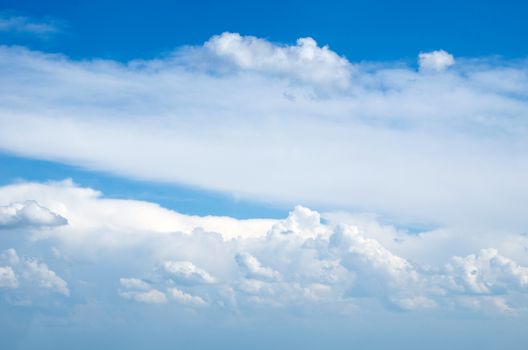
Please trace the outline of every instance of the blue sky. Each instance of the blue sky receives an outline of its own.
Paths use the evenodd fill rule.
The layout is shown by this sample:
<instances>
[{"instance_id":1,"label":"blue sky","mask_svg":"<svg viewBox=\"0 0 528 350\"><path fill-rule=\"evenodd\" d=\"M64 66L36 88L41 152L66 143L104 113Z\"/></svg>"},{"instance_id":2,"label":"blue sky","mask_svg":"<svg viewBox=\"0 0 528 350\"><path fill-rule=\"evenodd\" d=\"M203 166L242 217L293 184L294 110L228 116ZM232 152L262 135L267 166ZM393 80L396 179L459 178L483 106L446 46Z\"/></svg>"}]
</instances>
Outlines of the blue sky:
<instances>
[{"instance_id":1,"label":"blue sky","mask_svg":"<svg viewBox=\"0 0 528 350\"><path fill-rule=\"evenodd\" d=\"M281 1L256 2L252 1L231 1L221 2L199 1L190 2L154 1L148 3L123 1L45 1L10 1L2 0L2 8L24 15L39 18L54 18L67 28L59 40L40 42L25 38L31 44L46 50L62 52L75 58L102 57L122 60L153 57L182 45L192 45L201 44L214 34L229 31L266 38L277 42L290 43L303 36L309 35L319 42L328 44L336 51L352 60L387 60L413 59L417 51L441 48L462 56L482 56L497 55L509 57L525 57L528 52L522 42L526 35L525 17L526 5L518 1L445 1L433 4L421 1ZM20 42L20 38L3 38L3 41Z\"/></svg>"},{"instance_id":2,"label":"blue sky","mask_svg":"<svg viewBox=\"0 0 528 350\"><path fill-rule=\"evenodd\" d=\"M287 215L288 209L275 205L238 199L228 194L208 191L175 184L170 184L129 179L100 172L50 161L20 157L12 154L2 153L0 157L3 166L0 170L0 185L6 185L14 182L27 181L59 181L69 178L74 179L77 184L87 187L97 188L107 196L114 198L135 199L155 202L165 207L190 215L226 215L238 218L264 217L277 218Z\"/></svg>"},{"instance_id":3,"label":"blue sky","mask_svg":"<svg viewBox=\"0 0 528 350\"><path fill-rule=\"evenodd\" d=\"M528 311L528 218L524 209L528 196L528 57L525 5L519 2L477 1L430 3L414 1L324 1L250 2L0 1L0 347L12 349L174 348L279 349L303 348L420 349L524 349Z\"/></svg>"}]
</instances>

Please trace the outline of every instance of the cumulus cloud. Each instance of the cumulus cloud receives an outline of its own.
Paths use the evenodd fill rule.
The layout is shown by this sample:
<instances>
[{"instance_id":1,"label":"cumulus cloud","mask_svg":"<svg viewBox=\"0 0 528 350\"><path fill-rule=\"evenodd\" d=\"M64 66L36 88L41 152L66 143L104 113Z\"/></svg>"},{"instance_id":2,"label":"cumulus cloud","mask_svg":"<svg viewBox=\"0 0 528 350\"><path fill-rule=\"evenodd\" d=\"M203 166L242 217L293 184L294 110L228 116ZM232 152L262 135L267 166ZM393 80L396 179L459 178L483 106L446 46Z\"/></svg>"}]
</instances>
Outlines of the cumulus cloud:
<instances>
[{"instance_id":1,"label":"cumulus cloud","mask_svg":"<svg viewBox=\"0 0 528 350\"><path fill-rule=\"evenodd\" d=\"M315 238L320 235L328 236L329 232L328 228L320 223L321 218L320 213L299 205L298 204L290 213L287 219L278 222L271 228L270 235L287 235L291 234L298 235L308 238Z\"/></svg>"},{"instance_id":2,"label":"cumulus cloud","mask_svg":"<svg viewBox=\"0 0 528 350\"><path fill-rule=\"evenodd\" d=\"M61 278L53 271L48 268L47 265L34 260L29 260L25 262L26 266L26 269L23 273L26 278L33 280L37 282L39 287L50 289L54 290L66 296L69 296L69 290L65 281Z\"/></svg>"},{"instance_id":3,"label":"cumulus cloud","mask_svg":"<svg viewBox=\"0 0 528 350\"><path fill-rule=\"evenodd\" d=\"M419 66L420 70L427 71L433 71L440 72L451 66L455 64L454 56L443 50L437 50L432 52L420 53L419 56Z\"/></svg>"},{"instance_id":4,"label":"cumulus cloud","mask_svg":"<svg viewBox=\"0 0 528 350\"><path fill-rule=\"evenodd\" d=\"M281 76L292 77L297 80L304 82L341 87L345 87L350 83L351 64L343 57L330 50L328 46L319 47L316 41L309 37L297 39L296 45L277 45L266 40L250 36L242 36L237 33L225 33L214 36L203 45L208 54L226 61L242 71L253 71Z\"/></svg>"},{"instance_id":5,"label":"cumulus cloud","mask_svg":"<svg viewBox=\"0 0 528 350\"><path fill-rule=\"evenodd\" d=\"M126 299L131 300L142 303L161 304L166 303L167 299L165 293L153 288L150 284L142 280L135 278L120 278L119 282L122 289L120 289L118 293L120 297Z\"/></svg>"},{"instance_id":6,"label":"cumulus cloud","mask_svg":"<svg viewBox=\"0 0 528 350\"><path fill-rule=\"evenodd\" d=\"M178 302L185 304L192 305L205 305L205 302L201 297L192 295L184 292L176 288L168 288L168 293L171 297L172 298Z\"/></svg>"},{"instance_id":7,"label":"cumulus cloud","mask_svg":"<svg viewBox=\"0 0 528 350\"><path fill-rule=\"evenodd\" d=\"M512 260L500 255L496 249L482 249L479 253L470 255L466 257L453 257L452 261L446 266L446 278L448 283L448 287L457 292L462 292L478 294L501 294L513 291L528 292L528 268L520 266Z\"/></svg>"},{"instance_id":8,"label":"cumulus cloud","mask_svg":"<svg viewBox=\"0 0 528 350\"><path fill-rule=\"evenodd\" d=\"M229 311L252 314L259 308L288 310L295 308L345 312L372 307L367 301L380 303L389 310L464 310L521 313L528 309L528 275L526 254L511 248L518 246L524 236L464 234L446 235L446 229L414 234L372 221L355 220L343 214L323 214L298 205L283 220L268 220L266 228L261 229L262 222L232 219L232 225L220 225L215 221L224 222L225 217L189 217L145 202L105 198L94 189L78 187L70 181L50 183L21 183L0 187L0 200L10 202L34 198L54 212L68 214L69 224L35 232L29 246L6 250L2 255L0 280L3 290L15 295L20 290L34 291L43 290L65 295L82 292L84 296L94 298L109 294L140 303L165 304L173 308L199 306L199 312ZM68 272L68 283L39 259L22 256L16 250L45 246L49 242L48 257L55 256L54 264ZM229 230L239 227L237 221L245 222L250 233L233 235ZM219 228L216 233L200 229L200 222ZM429 258L441 249L445 258ZM159 222L167 217L167 228L160 229ZM60 256L53 255L51 247L60 250ZM144 221L136 221L138 216L149 217ZM93 284L101 294L88 288ZM455 246L464 250L455 252ZM193 222L195 226L183 224Z\"/></svg>"},{"instance_id":9,"label":"cumulus cloud","mask_svg":"<svg viewBox=\"0 0 528 350\"><path fill-rule=\"evenodd\" d=\"M18 287L18 281L16 276L14 272L11 267L7 266L3 267L0 267L0 288L14 288Z\"/></svg>"},{"instance_id":10,"label":"cumulus cloud","mask_svg":"<svg viewBox=\"0 0 528 350\"><path fill-rule=\"evenodd\" d=\"M411 264L405 259L391 252L374 239L369 239L359 232L356 226L340 225L336 229L330 238L330 246L339 250L340 262L344 267L357 275L357 279L354 288L359 288L358 292L362 295L378 294L383 296L401 292L408 293L413 293L420 292L420 277Z\"/></svg>"},{"instance_id":11,"label":"cumulus cloud","mask_svg":"<svg viewBox=\"0 0 528 350\"><path fill-rule=\"evenodd\" d=\"M119 282L121 287L119 291L119 296L125 299L132 300L143 303L151 303L160 304L168 302L167 295L173 300L181 304L192 306L206 305L206 303L200 296L192 295L174 287L167 287L167 294L166 294L152 287L151 284L136 278L120 278Z\"/></svg>"},{"instance_id":12,"label":"cumulus cloud","mask_svg":"<svg viewBox=\"0 0 528 350\"><path fill-rule=\"evenodd\" d=\"M179 283L186 284L210 284L215 282L215 279L206 271L198 267L189 261L165 261L163 264L163 270L172 278Z\"/></svg>"},{"instance_id":13,"label":"cumulus cloud","mask_svg":"<svg viewBox=\"0 0 528 350\"><path fill-rule=\"evenodd\" d=\"M15 249L11 248L3 252L2 258L8 262L10 266L2 268L5 269L8 277L12 274L11 278L11 282L13 289L19 286L25 288L34 290L39 289L44 289L56 292L65 296L69 296L70 293L67 282L60 277L44 263L41 262L33 258L20 257Z\"/></svg>"},{"instance_id":14,"label":"cumulus cloud","mask_svg":"<svg viewBox=\"0 0 528 350\"><path fill-rule=\"evenodd\" d=\"M17 203L12 203L6 206L0 206L0 229L7 229L33 227L48 227L66 225L67 221L65 218L51 211L47 208L41 206L36 202L32 200L26 200L28 201Z\"/></svg>"},{"instance_id":15,"label":"cumulus cloud","mask_svg":"<svg viewBox=\"0 0 528 350\"><path fill-rule=\"evenodd\" d=\"M276 279L280 277L279 273L268 267L263 266L254 256L248 253L244 252L243 253L237 254L235 258L238 265L247 271L247 275L252 278L261 279Z\"/></svg>"}]
</instances>

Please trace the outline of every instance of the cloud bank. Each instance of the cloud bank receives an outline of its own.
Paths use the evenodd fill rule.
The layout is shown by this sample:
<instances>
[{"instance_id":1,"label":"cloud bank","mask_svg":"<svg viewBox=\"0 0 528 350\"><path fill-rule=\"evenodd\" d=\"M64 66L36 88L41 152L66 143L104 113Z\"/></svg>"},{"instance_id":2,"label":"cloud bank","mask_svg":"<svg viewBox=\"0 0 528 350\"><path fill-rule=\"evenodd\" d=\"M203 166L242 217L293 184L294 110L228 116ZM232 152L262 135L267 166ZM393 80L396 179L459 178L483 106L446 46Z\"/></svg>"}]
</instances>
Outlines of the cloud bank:
<instances>
[{"instance_id":1,"label":"cloud bank","mask_svg":"<svg viewBox=\"0 0 528 350\"><path fill-rule=\"evenodd\" d=\"M527 126L528 75L526 61L495 58L462 58L443 51L421 52L415 62L353 62L308 37L289 45L234 33L222 33L198 46L180 47L162 58L121 62L105 60L77 60L18 47L0 46L0 151L141 179L182 184L294 208L287 217L277 220L184 215L149 202L108 198L95 189L80 187L70 180L46 183L22 182L0 187L0 323L17 333L7 318L15 316L31 325L55 325L53 333L80 328L62 339L104 328L107 333L124 328L138 335L152 327L152 334L176 334L180 345L220 338L210 334L189 341L199 331L257 329L263 340L280 331L288 333L304 321L311 330L302 332L305 343L318 348L331 346L319 342L342 334L396 333L418 335L439 325L467 331L471 340L485 343L494 332L481 332L474 338L467 323L490 321L518 344L526 332L517 332L528 315L528 243L524 205L528 197ZM422 229L412 231L410 224L421 224ZM315 333L319 343L309 341ZM364 344L375 342L370 335Z\"/></svg>"},{"instance_id":2,"label":"cloud bank","mask_svg":"<svg viewBox=\"0 0 528 350\"><path fill-rule=\"evenodd\" d=\"M522 208L528 197L527 115L528 77L526 61L518 60L455 58L442 50L420 54L418 65L395 62L352 62L307 37L291 45L270 42L264 39L226 32L213 37L201 46L183 47L164 57L123 63L99 59L78 61L59 55L42 53L18 47L0 47L0 149L20 155L51 160L136 178L175 183L228 193L239 197L276 203L292 207L299 203L316 208L374 212L404 223L418 223L514 231L523 230L528 223Z\"/></svg>"},{"instance_id":3,"label":"cloud bank","mask_svg":"<svg viewBox=\"0 0 528 350\"><path fill-rule=\"evenodd\" d=\"M147 305L172 304L187 308L197 308L203 312L234 312L250 315L253 310L263 307L284 311L297 307L313 307L319 312L352 313L359 309L370 309L373 302L388 310L413 311L459 312L463 310L480 313L524 314L528 307L528 271L526 254L507 247L519 242L523 237L476 236L463 238L449 236L442 230L413 234L380 224L370 219L355 219L335 220L336 214L322 214L297 205L285 219L260 221L230 219L236 222L226 226L224 217L188 217L146 202L106 199L92 189L78 187L70 181L55 183L20 183L0 188L0 202L33 200L39 207L66 217L68 224L54 226L31 226L5 232L19 238L9 243L17 246L5 249L0 267L0 287L14 295L18 287L24 287L27 300L42 288L66 297L92 299L112 295L123 300ZM454 239L467 249L465 254L454 255L451 248L442 252L448 257L439 263L428 255L443 246L450 247ZM36 258L20 257L20 248L54 262L54 271ZM150 208L140 224L130 225L131 211ZM255 226L247 233L233 234L230 230L237 227L236 221L242 226ZM90 285L97 286L98 291L83 291ZM103 219L112 212L113 222ZM216 227L216 231L205 230L205 226ZM166 220L163 227L158 224L160 220Z\"/></svg>"}]
</instances>

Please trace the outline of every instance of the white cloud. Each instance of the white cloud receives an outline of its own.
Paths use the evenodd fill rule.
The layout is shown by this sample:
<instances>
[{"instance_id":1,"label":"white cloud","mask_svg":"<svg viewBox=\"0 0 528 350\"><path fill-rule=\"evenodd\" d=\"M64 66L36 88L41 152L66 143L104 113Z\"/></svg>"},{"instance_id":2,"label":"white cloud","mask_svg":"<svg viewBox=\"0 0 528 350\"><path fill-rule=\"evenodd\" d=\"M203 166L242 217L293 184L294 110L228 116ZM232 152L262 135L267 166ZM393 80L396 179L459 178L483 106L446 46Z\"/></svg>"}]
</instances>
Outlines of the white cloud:
<instances>
[{"instance_id":1,"label":"white cloud","mask_svg":"<svg viewBox=\"0 0 528 350\"><path fill-rule=\"evenodd\" d=\"M340 87L347 87L350 81L351 67L349 62L332 51L327 46L319 47L316 41L309 37L297 39L296 45L277 45L266 40L250 36L242 36L237 33L225 33L214 36L203 45L208 54L223 59L243 71L253 71L282 76L287 76L303 82Z\"/></svg>"},{"instance_id":2,"label":"white cloud","mask_svg":"<svg viewBox=\"0 0 528 350\"><path fill-rule=\"evenodd\" d=\"M528 262L524 251L509 250L508 246L519 246L524 236L496 235L487 236L471 232L446 234L447 228L415 235L365 219L355 219L344 214L325 215L301 206L295 207L286 219L269 221L267 227L260 232L261 222L231 219L234 224L225 226L216 223L226 221L224 217L192 217L195 224L205 222L226 231L205 232L196 226L186 226L190 217L145 202L107 199L92 189L78 187L70 181L46 184L22 183L0 187L0 203L35 199L54 212L68 218L69 225L34 231L28 244L23 244L16 250L42 248L40 255L52 256L50 246L60 250L60 259L53 260L60 270L68 271L68 283L38 259L20 256L14 248L5 251L0 262L3 285L16 285L8 269L12 269L19 288L3 289L12 296L26 289L30 301L35 291L46 290L64 295L79 293L88 298L105 296L119 284L117 293L121 298L146 303L167 303L173 305L208 305L207 309L225 309L250 314L260 307L275 309L310 308L332 312L372 307L365 300L376 301L390 309L407 310L467 310L518 313L528 309ZM228 231L239 227L237 221L244 221L255 234L234 235ZM174 230L161 230L158 222L169 217L167 227ZM69 283L76 285L70 292ZM96 290L86 287L93 284ZM187 232L177 232L181 227Z\"/></svg>"},{"instance_id":3,"label":"white cloud","mask_svg":"<svg viewBox=\"0 0 528 350\"><path fill-rule=\"evenodd\" d=\"M152 288L150 284L142 280L135 278L120 278L119 280L120 286L124 289L120 289L118 293L120 297L142 303L162 304L167 302L166 294L156 289Z\"/></svg>"},{"instance_id":4,"label":"white cloud","mask_svg":"<svg viewBox=\"0 0 528 350\"><path fill-rule=\"evenodd\" d=\"M18 281L16 276L14 272L11 267L7 266L3 267L0 266L0 288L14 288L18 287Z\"/></svg>"},{"instance_id":5,"label":"white cloud","mask_svg":"<svg viewBox=\"0 0 528 350\"><path fill-rule=\"evenodd\" d=\"M44 263L32 258L19 257L15 249L11 248L3 252L2 257L5 260L10 264L7 268L11 270L14 274L19 276L16 286L20 285L22 287L34 290L42 288L56 292L65 296L69 296L70 293L67 282L60 277Z\"/></svg>"},{"instance_id":6,"label":"white cloud","mask_svg":"<svg viewBox=\"0 0 528 350\"><path fill-rule=\"evenodd\" d=\"M358 282L361 288L368 288L370 293L376 293L380 292L384 294L389 290L396 289L396 290L407 289L411 291L415 291L419 281L419 277L413 266L405 259L391 252L380 244L378 241L366 237L360 233L357 227L345 225L339 225L333 234L330 238L330 246L338 249L341 263L344 267L358 274ZM384 288L380 291L374 290L369 290L372 288L376 289L380 287Z\"/></svg>"},{"instance_id":7,"label":"white cloud","mask_svg":"<svg viewBox=\"0 0 528 350\"><path fill-rule=\"evenodd\" d=\"M20 228L31 227L45 227L65 225L67 224L67 220L61 216L51 211L47 208L40 206L37 202L30 200L19 203L12 203L6 206L0 206L0 229Z\"/></svg>"},{"instance_id":8,"label":"white cloud","mask_svg":"<svg viewBox=\"0 0 528 350\"><path fill-rule=\"evenodd\" d=\"M169 288L168 290L168 294L175 300L183 304L194 305L205 305L206 303L201 297L192 295L184 292L176 288Z\"/></svg>"},{"instance_id":9,"label":"white cloud","mask_svg":"<svg viewBox=\"0 0 528 350\"><path fill-rule=\"evenodd\" d=\"M146 232L164 234L179 232L189 234L200 228L206 231L221 233L225 240L241 236L263 236L277 220L259 219L238 220L228 217L206 216L202 217L185 215L165 209L154 203L140 201L122 200L103 198L99 192L88 188L81 188L77 186L70 180L64 181L47 184L29 183L21 183L0 187L0 204L18 202L29 203L32 207L36 206L35 201L42 204L46 208L39 206L28 211L19 210L20 204L11 205L0 208L0 223L2 219L7 223L15 221L27 224L31 222L34 226L46 224L68 222L59 233L65 234L64 239L76 240L81 233L100 232L105 230L116 231L115 235L110 236L106 235L100 237L107 245L123 244L122 234L128 235L130 242L137 233ZM75 231L77 235L67 235L70 229ZM52 234L51 230L40 234ZM40 215L34 214L39 207Z\"/></svg>"},{"instance_id":10,"label":"white cloud","mask_svg":"<svg viewBox=\"0 0 528 350\"><path fill-rule=\"evenodd\" d=\"M272 280L275 279L280 278L280 274L272 269L268 267L263 266L254 256L246 252L236 254L235 258L238 265L247 271L247 275L252 278L261 279L268 279Z\"/></svg>"},{"instance_id":11,"label":"white cloud","mask_svg":"<svg viewBox=\"0 0 528 350\"><path fill-rule=\"evenodd\" d=\"M164 293L154 288L148 283L142 280L135 278L120 278L119 282L122 289L120 289L118 293L122 298L145 303L167 303L167 295L173 300L181 304L198 306L200 305L204 305L207 303L199 296L197 296L186 293L179 289L172 287L167 288L167 294Z\"/></svg>"},{"instance_id":12,"label":"white cloud","mask_svg":"<svg viewBox=\"0 0 528 350\"><path fill-rule=\"evenodd\" d=\"M11 248L3 252L1 256L11 265L17 265L19 264L21 260L17 253L15 249Z\"/></svg>"},{"instance_id":13,"label":"white cloud","mask_svg":"<svg viewBox=\"0 0 528 350\"><path fill-rule=\"evenodd\" d=\"M61 278L53 271L48 268L47 265L34 260L28 260L25 262L26 268L23 273L27 279L31 279L38 283L40 287L54 290L66 296L69 296L69 290L65 281Z\"/></svg>"},{"instance_id":14,"label":"white cloud","mask_svg":"<svg viewBox=\"0 0 528 350\"><path fill-rule=\"evenodd\" d=\"M167 298L163 292L153 289L145 292L131 291L120 292L119 295L126 299L132 300L143 303L159 304L163 304L167 302Z\"/></svg>"},{"instance_id":15,"label":"white cloud","mask_svg":"<svg viewBox=\"0 0 528 350\"><path fill-rule=\"evenodd\" d=\"M210 284L215 282L215 279L206 271L198 267L191 262L187 261L165 261L163 264L163 270L172 278L176 281L183 284Z\"/></svg>"},{"instance_id":16,"label":"white cloud","mask_svg":"<svg viewBox=\"0 0 528 350\"><path fill-rule=\"evenodd\" d=\"M287 219L275 223L270 232L271 235L287 235L291 234L300 235L306 238L315 238L320 235L324 236L328 236L330 233L327 227L326 227L320 223L321 218L319 213L299 205L297 205L290 213Z\"/></svg>"},{"instance_id":17,"label":"white cloud","mask_svg":"<svg viewBox=\"0 0 528 350\"><path fill-rule=\"evenodd\" d=\"M446 277L448 283L448 287L457 292L463 292L479 294L501 294L516 290L522 292L528 292L528 268L520 266L512 260L500 255L496 249L482 249L478 254L472 254L466 257L454 257L450 263L446 267L447 272Z\"/></svg>"},{"instance_id":18,"label":"white cloud","mask_svg":"<svg viewBox=\"0 0 528 350\"><path fill-rule=\"evenodd\" d=\"M10 15L7 13L0 13L0 32L23 33L27 33L36 35L41 36L46 36L55 33L59 31L57 24L51 21L47 21L37 20L23 16L18 16Z\"/></svg>"},{"instance_id":19,"label":"white cloud","mask_svg":"<svg viewBox=\"0 0 528 350\"><path fill-rule=\"evenodd\" d=\"M130 289L147 290L151 289L151 286L147 283L139 279L135 278L121 278L120 281L120 285L125 288Z\"/></svg>"},{"instance_id":20,"label":"white cloud","mask_svg":"<svg viewBox=\"0 0 528 350\"><path fill-rule=\"evenodd\" d=\"M442 71L451 66L455 64L454 56L443 50L437 50L432 52L420 53L419 56L419 66L420 70L427 71L434 71L438 72Z\"/></svg>"},{"instance_id":21,"label":"white cloud","mask_svg":"<svg viewBox=\"0 0 528 350\"><path fill-rule=\"evenodd\" d=\"M122 63L101 60L79 61L13 47L0 47L0 149L20 155L52 160L140 179L177 183L290 206L300 203L313 207L374 212L405 222L420 222L485 229L521 230L528 222L522 209L528 195L525 178L528 171L527 151L528 75L524 62L457 59L457 64L437 74L424 74L398 63L351 63L330 50L315 46L309 39L294 45L282 45L251 37L223 34L201 46L178 49L173 55L155 60Z\"/></svg>"}]
</instances>

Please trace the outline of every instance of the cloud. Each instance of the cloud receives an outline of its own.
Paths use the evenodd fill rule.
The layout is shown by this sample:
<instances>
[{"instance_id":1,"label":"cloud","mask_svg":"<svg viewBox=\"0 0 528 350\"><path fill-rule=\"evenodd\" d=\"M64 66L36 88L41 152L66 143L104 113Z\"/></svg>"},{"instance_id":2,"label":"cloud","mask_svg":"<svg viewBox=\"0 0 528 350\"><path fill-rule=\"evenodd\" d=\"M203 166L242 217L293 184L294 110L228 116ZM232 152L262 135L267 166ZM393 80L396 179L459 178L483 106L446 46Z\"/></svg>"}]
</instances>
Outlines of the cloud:
<instances>
[{"instance_id":1,"label":"cloud","mask_svg":"<svg viewBox=\"0 0 528 350\"><path fill-rule=\"evenodd\" d=\"M358 293L361 295L379 295L383 296L392 295L393 301L397 300L395 295L401 292L414 294L415 293L420 293L420 276L412 265L405 259L391 252L374 239L366 238L355 226L339 225L330 238L330 247L337 249L339 251L340 263L348 270L356 274L356 283L352 287L352 293Z\"/></svg>"},{"instance_id":2,"label":"cloud","mask_svg":"<svg viewBox=\"0 0 528 350\"><path fill-rule=\"evenodd\" d=\"M150 284L146 282L136 278L120 278L119 281L122 288L118 293L120 297L126 299L131 300L142 303L163 304L167 302L166 295L162 292L158 290L153 288Z\"/></svg>"},{"instance_id":3,"label":"cloud","mask_svg":"<svg viewBox=\"0 0 528 350\"><path fill-rule=\"evenodd\" d=\"M297 205L290 213L287 219L275 223L271 229L270 235L287 235L291 234L300 235L306 238L315 238L320 235L327 236L329 233L328 228L320 224L321 217L319 213L302 206Z\"/></svg>"},{"instance_id":4,"label":"cloud","mask_svg":"<svg viewBox=\"0 0 528 350\"><path fill-rule=\"evenodd\" d=\"M12 288L22 287L31 290L44 289L56 292L65 296L69 296L70 293L67 282L57 275L53 270L49 269L47 265L33 258L29 258L19 257L16 250L11 248L3 252L2 256L11 266L5 267L2 269L8 269L6 273L8 277L12 274L11 282ZM14 280L16 283L12 284Z\"/></svg>"},{"instance_id":5,"label":"cloud","mask_svg":"<svg viewBox=\"0 0 528 350\"><path fill-rule=\"evenodd\" d=\"M215 282L215 279L206 271L198 267L191 262L187 261L165 261L163 264L163 270L172 278L179 283L186 284L211 284Z\"/></svg>"},{"instance_id":6,"label":"cloud","mask_svg":"<svg viewBox=\"0 0 528 350\"><path fill-rule=\"evenodd\" d=\"M478 294L503 294L513 290L524 292L528 292L528 268L519 266L517 263L499 254L497 250L491 248L482 250L477 254L472 254L466 257L454 257L450 263L446 266L448 287L457 292L464 292Z\"/></svg>"},{"instance_id":7,"label":"cloud","mask_svg":"<svg viewBox=\"0 0 528 350\"><path fill-rule=\"evenodd\" d=\"M0 47L0 149L14 154L51 160L139 179L176 183L292 207L299 203L318 209L373 212L404 223L419 223L511 231L523 229L528 222L521 209L528 195L525 179L528 172L527 119L528 72L524 61L457 58L457 64L435 74L426 74L399 62L350 62L338 54L307 39L291 45L273 43L263 39L226 33L212 38L203 45L176 49L172 54L152 60L136 60L125 63L106 60L77 60L16 47ZM446 67L448 54L422 54L422 67Z\"/></svg>"},{"instance_id":8,"label":"cloud","mask_svg":"<svg viewBox=\"0 0 528 350\"><path fill-rule=\"evenodd\" d=\"M222 232L223 238L228 239L243 235L248 236L260 236L266 233L277 220L259 219L238 220L229 217L197 216L184 215L161 207L154 203L139 201L119 200L102 197L101 193L92 189L78 187L70 179L60 182L53 182L48 184L30 183L22 183L6 186L0 188L0 203L19 203L0 207L0 223L4 222L5 227L10 227L14 224L37 228L43 225L56 225L68 223L61 232L65 232L65 239L75 240L84 232L96 232L111 231L118 227L116 235L100 237L108 245L123 244L122 236L126 235L131 242L138 233L148 232L162 234L168 234L178 232L189 234L198 228L210 232ZM75 229L76 235L67 235L69 227ZM40 232L41 235L54 234L50 231ZM65 203L71 203L66 208Z\"/></svg>"},{"instance_id":9,"label":"cloud","mask_svg":"<svg viewBox=\"0 0 528 350\"><path fill-rule=\"evenodd\" d=\"M18 286L18 281L14 272L11 267L7 266L5 267L0 267L0 288L17 288Z\"/></svg>"},{"instance_id":10,"label":"cloud","mask_svg":"<svg viewBox=\"0 0 528 350\"><path fill-rule=\"evenodd\" d=\"M44 37L57 33L59 29L55 21L45 20L36 20L28 17L11 15L5 12L0 12L0 32L4 32L22 34L31 34Z\"/></svg>"},{"instance_id":11,"label":"cloud","mask_svg":"<svg viewBox=\"0 0 528 350\"><path fill-rule=\"evenodd\" d=\"M55 272L49 269L46 264L40 263L34 260L29 260L25 262L25 266L26 270L23 272L26 278L31 279L37 282L40 287L54 290L66 296L69 296L69 290L65 281L61 278L57 276Z\"/></svg>"},{"instance_id":12,"label":"cloud","mask_svg":"<svg viewBox=\"0 0 528 350\"><path fill-rule=\"evenodd\" d=\"M291 77L298 81L331 86L345 87L350 83L351 66L349 62L332 51L327 46L319 47L316 41L309 37L297 39L296 45L277 45L266 40L250 36L242 36L237 33L230 33L227 32L214 36L203 45L206 53L214 58L232 65L234 69L244 71L253 71L268 74Z\"/></svg>"},{"instance_id":13,"label":"cloud","mask_svg":"<svg viewBox=\"0 0 528 350\"><path fill-rule=\"evenodd\" d=\"M248 253L244 252L236 255L235 258L236 261L239 266L247 271L247 275L252 278L261 279L269 279L273 280L279 278L280 274L268 267L263 266L255 257Z\"/></svg>"},{"instance_id":14,"label":"cloud","mask_svg":"<svg viewBox=\"0 0 528 350\"><path fill-rule=\"evenodd\" d=\"M148 283L140 279L134 278L120 278L119 282L122 289L119 290L119 294L122 298L144 303L155 303L159 304L168 302L166 294L154 288ZM198 306L200 305L204 305L207 303L200 297L186 293L179 289L170 286L167 290L167 295L173 300L181 304Z\"/></svg>"},{"instance_id":15,"label":"cloud","mask_svg":"<svg viewBox=\"0 0 528 350\"><path fill-rule=\"evenodd\" d=\"M460 234L447 228L414 234L368 219L338 213L323 214L298 205L283 220L269 220L264 230L259 220L232 220L231 225L222 225L226 217L200 217L183 215L147 202L106 198L95 190L77 186L71 181L45 183L19 183L0 187L0 202L36 200L54 212L68 216L69 224L65 226L51 226L48 230L28 229L28 241L18 241L16 249L8 249L2 254L0 280L8 302L51 298L50 293L73 296L67 300L57 298L57 303L74 303L91 300L112 305L119 298L147 304L164 304L173 309L200 306L196 311L208 315L217 314L262 315L262 311L294 313L300 310L334 314L373 310L373 304L382 305L385 309L414 312L483 312L524 314L528 309L528 260L522 246L524 236L478 234L471 231ZM251 234L234 234L229 230L238 228L241 221ZM201 223L220 228L215 233L200 229ZM53 263L51 270L43 261Z\"/></svg>"},{"instance_id":16,"label":"cloud","mask_svg":"<svg viewBox=\"0 0 528 350\"><path fill-rule=\"evenodd\" d=\"M419 66L420 70L427 71L433 71L440 72L451 66L455 64L454 56L443 50L437 50L432 52L420 53L419 56Z\"/></svg>"},{"instance_id":17,"label":"cloud","mask_svg":"<svg viewBox=\"0 0 528 350\"><path fill-rule=\"evenodd\" d=\"M167 301L165 294L163 292L153 289L145 292L133 291L119 292L121 297L143 303L160 304L166 303Z\"/></svg>"},{"instance_id":18,"label":"cloud","mask_svg":"<svg viewBox=\"0 0 528 350\"><path fill-rule=\"evenodd\" d=\"M54 213L47 208L40 206L37 202L30 200L17 203L12 203L6 206L0 206L0 229L8 229L34 227L49 227L65 225L67 224L67 220L63 217Z\"/></svg>"},{"instance_id":19,"label":"cloud","mask_svg":"<svg viewBox=\"0 0 528 350\"><path fill-rule=\"evenodd\" d=\"M171 297L172 298L178 302L185 304L192 305L205 305L206 303L201 297L188 294L176 288L170 288L169 287L168 292Z\"/></svg>"},{"instance_id":20,"label":"cloud","mask_svg":"<svg viewBox=\"0 0 528 350\"><path fill-rule=\"evenodd\" d=\"M127 289L148 290L152 288L149 284L139 279L135 278L121 278L120 281L121 286L122 286Z\"/></svg>"}]
</instances>

